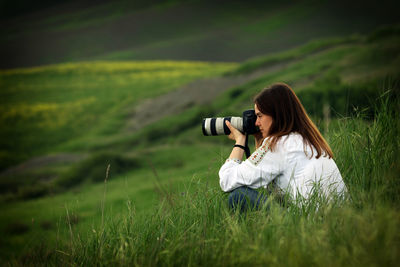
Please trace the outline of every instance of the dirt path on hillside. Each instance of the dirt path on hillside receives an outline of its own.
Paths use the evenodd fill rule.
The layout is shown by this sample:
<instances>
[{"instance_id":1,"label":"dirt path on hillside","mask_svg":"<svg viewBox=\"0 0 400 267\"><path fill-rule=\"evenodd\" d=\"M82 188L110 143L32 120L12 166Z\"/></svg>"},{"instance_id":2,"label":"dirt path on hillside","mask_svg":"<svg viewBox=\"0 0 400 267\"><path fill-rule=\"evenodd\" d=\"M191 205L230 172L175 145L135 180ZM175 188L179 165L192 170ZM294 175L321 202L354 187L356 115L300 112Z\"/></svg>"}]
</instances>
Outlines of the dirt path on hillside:
<instances>
[{"instance_id":1,"label":"dirt path on hillside","mask_svg":"<svg viewBox=\"0 0 400 267\"><path fill-rule=\"evenodd\" d=\"M296 58L270 65L269 67L260 68L253 72L236 76L226 76L197 80L186 85L176 90L158 97L146 100L134 107L133 107L126 125L126 131L135 131L145 126L155 122L167 116L181 113L182 111L195 105L204 105L210 103L219 95L226 90L244 84L267 74L284 70L289 65L299 62L303 58ZM308 85L318 74L317 72L313 77L308 76L298 79L289 85L297 91ZM307 54L305 56L315 55L326 52L331 47L326 47Z\"/></svg>"},{"instance_id":2,"label":"dirt path on hillside","mask_svg":"<svg viewBox=\"0 0 400 267\"><path fill-rule=\"evenodd\" d=\"M145 126L155 122L167 116L181 113L182 111L195 105L204 105L210 103L219 95L227 89L244 84L250 81L258 78L268 73L282 70L289 64L294 62L289 62L272 65L266 68L260 69L251 73L236 76L218 77L198 80L185 85L176 90L158 97L146 100L132 108L131 114L126 124L125 130L129 132L133 132ZM18 175L45 167L63 164L69 165L74 164L88 157L88 155L65 153L54 154L36 157L1 172L0 176L13 176Z\"/></svg>"},{"instance_id":3,"label":"dirt path on hillside","mask_svg":"<svg viewBox=\"0 0 400 267\"><path fill-rule=\"evenodd\" d=\"M127 121L126 128L127 131L135 131L145 126L155 122L167 116L181 113L182 111L195 105L204 105L210 103L219 95L227 89L241 85L258 78L268 73L283 70L289 63L279 63L266 68L260 69L254 72L237 76L217 77L199 80L190 83L176 90L158 97L146 100L133 108L129 120Z\"/></svg>"}]
</instances>

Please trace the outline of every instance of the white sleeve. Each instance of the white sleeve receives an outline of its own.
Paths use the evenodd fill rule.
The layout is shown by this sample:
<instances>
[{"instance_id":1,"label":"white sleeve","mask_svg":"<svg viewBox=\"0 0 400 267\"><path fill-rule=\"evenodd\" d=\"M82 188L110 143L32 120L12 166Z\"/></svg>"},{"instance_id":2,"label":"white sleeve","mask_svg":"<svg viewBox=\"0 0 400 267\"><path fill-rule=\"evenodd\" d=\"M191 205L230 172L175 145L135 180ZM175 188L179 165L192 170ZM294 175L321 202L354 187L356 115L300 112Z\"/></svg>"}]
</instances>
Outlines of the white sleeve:
<instances>
[{"instance_id":1,"label":"white sleeve","mask_svg":"<svg viewBox=\"0 0 400 267\"><path fill-rule=\"evenodd\" d=\"M258 149L244 162L240 163L229 160L223 164L219 172L220 182L220 186L223 191L228 192L242 186L247 186L254 189L265 186L281 173L282 166L282 157L280 152L271 152L268 148L268 144L264 142L262 146Z\"/></svg>"}]
</instances>

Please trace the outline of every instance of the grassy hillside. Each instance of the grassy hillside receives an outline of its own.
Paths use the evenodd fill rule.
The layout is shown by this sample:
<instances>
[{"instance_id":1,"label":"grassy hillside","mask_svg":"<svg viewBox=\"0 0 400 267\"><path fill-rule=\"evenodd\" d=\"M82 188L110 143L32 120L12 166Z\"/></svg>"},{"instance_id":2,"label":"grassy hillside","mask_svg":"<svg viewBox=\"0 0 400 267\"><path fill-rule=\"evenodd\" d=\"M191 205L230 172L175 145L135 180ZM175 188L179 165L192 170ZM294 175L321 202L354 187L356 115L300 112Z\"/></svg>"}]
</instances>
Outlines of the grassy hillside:
<instances>
[{"instance_id":1,"label":"grassy hillside","mask_svg":"<svg viewBox=\"0 0 400 267\"><path fill-rule=\"evenodd\" d=\"M380 26L400 23L395 1L352 1L316 1L312 0L292 1L148 1L102 1L94 3L72 0L38 4L32 4L25 1L3 1L5 5L4 12L8 9L12 15L2 17L0 25L0 68L30 67L39 65L92 60L160 60L231 61L237 62L264 54L282 51L304 44L313 39L343 36L354 33L367 33ZM27 11L30 6L33 12Z\"/></svg>"},{"instance_id":2,"label":"grassy hillside","mask_svg":"<svg viewBox=\"0 0 400 267\"><path fill-rule=\"evenodd\" d=\"M330 128L330 133L325 135L329 139L351 195L351 200L327 202L316 194L308 201L298 205L290 204L285 207L280 206L271 197L269 201L270 209L251 212L244 216L228 211L226 203L227 197L218 189L215 174L197 172L196 177L189 180L190 172L182 184L187 187L160 196L160 204L149 214L139 214L131 207L129 200L123 216L116 218L107 218L104 226L93 227L83 240L77 235L78 231L72 230L65 245L58 250L31 250L24 260L34 262L44 261L54 263L107 266L111 265L126 266L131 264L172 266L181 265L219 265L226 266L251 265L296 266L340 266L347 265L356 266L375 265L396 266L399 259L399 206L400 186L398 177L399 169L398 153L399 149L399 99L395 102L390 101L390 94L383 95L377 104L375 120L369 122L357 117L340 119L338 125Z\"/></svg>"},{"instance_id":3,"label":"grassy hillside","mask_svg":"<svg viewBox=\"0 0 400 267\"><path fill-rule=\"evenodd\" d=\"M136 261L139 265L224 262L228 265L242 264L256 258L255 264L290 265L298 257L301 265L327 263L322 254L309 255L320 247L334 266L349 262L358 265L368 262L393 264L399 256L387 247L398 248L398 211L398 160L398 99L400 59L399 28L391 27L371 34L315 41L291 50L251 60L240 65L193 62L128 62L116 64L104 62L64 64L36 68L2 71L1 76L2 92L8 100L1 104L14 103L2 112L2 140L14 140L15 147L6 147L9 142L3 141L4 150L11 160L20 160L28 149L35 155L52 153L82 156L75 161L52 161L36 168L27 168L15 176L3 173L0 178L5 188L14 186L15 190L1 196L0 228L4 237L0 243L2 258L10 259L13 254L17 255L16 263L53 261L68 264L128 264ZM245 220L230 215L223 204L224 195L218 191L217 171L229 152L231 144L226 137L203 137L200 130L202 117L211 116L240 115L241 111L251 107L251 97L266 85L276 81L284 81L293 87L331 144L346 182L352 194L353 202L345 203L344 208L325 205L318 212L299 210L293 207L286 211L277 209L270 214L255 213ZM173 115L159 116L160 120L132 132L125 127L133 106L144 99L151 99L156 107L156 96L162 96L195 79L221 75L221 79L250 75L260 73L257 78L224 91L207 104L189 106ZM386 104L376 110L372 104L386 89L392 89ZM42 148L36 139L24 138L29 135L42 137L42 142L53 144ZM241 254L245 242L249 258ZM292 255L288 258L281 252L290 250ZM354 230L361 233L352 239ZM51 128L52 123L60 123L57 127ZM379 247L377 254L369 253ZM279 231L268 230L270 225Z\"/></svg>"},{"instance_id":4,"label":"grassy hillside","mask_svg":"<svg viewBox=\"0 0 400 267\"><path fill-rule=\"evenodd\" d=\"M114 134L121 127L132 108L145 99L152 98L170 91L195 79L214 76L231 69L235 64L217 64L198 62L165 62L151 61L147 62L100 62L65 64L27 69L18 69L0 72L1 90L0 126L1 130L0 154L1 169L36 155L52 151L56 151L55 147L61 142L78 138L82 136L107 135Z\"/></svg>"},{"instance_id":5,"label":"grassy hillside","mask_svg":"<svg viewBox=\"0 0 400 267\"><path fill-rule=\"evenodd\" d=\"M399 100L392 106L387 95L380 100L375 120L369 123L357 117L341 119L339 126L331 127L328 136L351 194L352 201L327 203L317 197L302 206L290 205L285 209L270 201L271 209L248 213L245 217L229 212L225 204L226 196L218 188L215 173L230 150L220 146L221 155L215 155L216 146L190 146L187 150L182 147L176 149L168 148L172 154L191 159L190 166L180 166L180 170L156 167L161 172L135 172L96 186L86 186L75 192L23 203L16 203L2 207L9 223L4 224L8 246L4 246L1 251L5 255L17 249L23 254L10 262L17 265L36 264L109 265L127 266L134 263L140 265L212 264L231 265L251 264L289 266L295 265L340 266L347 264L362 266L370 264L395 266L399 259L398 250L399 205L398 162L397 158L399 142L397 137L400 129L398 114Z\"/></svg>"},{"instance_id":6,"label":"grassy hillside","mask_svg":"<svg viewBox=\"0 0 400 267\"><path fill-rule=\"evenodd\" d=\"M27 69L17 69L0 72L1 87L0 128L0 154L1 170L36 156L55 154L44 158L37 158L2 174L0 179L1 193L32 197L39 196L57 189L49 185L67 169L65 176L56 183L62 186L73 185L77 182L73 170L69 170L71 165L86 158L89 149L97 150L111 141L127 139L132 135L132 131L126 129L126 122L132 115L135 106L143 101L173 90L182 85L199 78L212 77L232 69L236 64L217 64L202 62L165 62L150 61L148 62L104 62L65 64ZM120 157L120 150L111 149L104 155L95 155L83 163L90 170L81 179L90 179L97 174L93 170L106 159L115 158L114 162L121 168L113 167L113 173L119 173L132 167L132 161ZM72 148L68 147L67 143L75 143ZM78 167L79 172L86 171Z\"/></svg>"}]
</instances>

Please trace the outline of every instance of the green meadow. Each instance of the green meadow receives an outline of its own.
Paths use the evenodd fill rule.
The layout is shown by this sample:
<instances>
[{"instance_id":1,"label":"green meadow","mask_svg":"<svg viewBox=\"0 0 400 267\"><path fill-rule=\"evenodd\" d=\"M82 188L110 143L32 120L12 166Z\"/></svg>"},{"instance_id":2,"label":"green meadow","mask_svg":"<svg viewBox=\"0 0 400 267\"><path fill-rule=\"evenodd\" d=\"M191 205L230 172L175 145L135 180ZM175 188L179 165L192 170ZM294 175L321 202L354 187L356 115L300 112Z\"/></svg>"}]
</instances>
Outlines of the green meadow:
<instances>
[{"instance_id":1,"label":"green meadow","mask_svg":"<svg viewBox=\"0 0 400 267\"><path fill-rule=\"evenodd\" d=\"M398 27L386 27L366 35L353 35L341 38L319 39L289 50L252 59L242 63L223 63L192 61L101 61L67 63L0 71L0 131L1 193L0 204L1 258L10 265L119 265L124 266L141 265L213 265L340 266L344 265L395 266L399 260L399 149L399 108L400 32ZM214 116L240 115L243 110L252 108L252 97L265 86L278 81L291 85L330 144L349 191L349 198L343 202L327 202L317 196L308 202L280 207L271 197L269 210L254 211L244 216L229 211L226 204L226 195L219 190L217 171L230 152L231 142L225 137L203 137L201 130L202 118ZM189 84L205 86L212 81L250 77L255 73L262 74L219 92L209 103L188 105L171 114L149 114L157 121L131 129L127 123L136 116L135 107L147 101L153 104L147 109L157 109L158 100Z\"/></svg>"}]
</instances>

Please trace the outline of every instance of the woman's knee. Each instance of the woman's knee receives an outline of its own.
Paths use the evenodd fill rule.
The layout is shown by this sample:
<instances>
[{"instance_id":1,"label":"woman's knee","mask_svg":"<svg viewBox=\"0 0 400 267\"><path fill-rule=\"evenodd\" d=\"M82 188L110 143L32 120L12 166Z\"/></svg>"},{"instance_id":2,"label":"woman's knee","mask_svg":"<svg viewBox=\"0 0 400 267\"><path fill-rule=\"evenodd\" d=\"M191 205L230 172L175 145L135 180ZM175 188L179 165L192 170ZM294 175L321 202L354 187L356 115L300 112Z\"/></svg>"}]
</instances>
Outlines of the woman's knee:
<instances>
[{"instance_id":1,"label":"woman's knee","mask_svg":"<svg viewBox=\"0 0 400 267\"><path fill-rule=\"evenodd\" d=\"M247 187L243 186L236 189L231 192L230 193L228 199L229 206L231 209L235 209L239 207L241 211L245 211L246 210L250 207L254 206L254 198L256 197L257 193L256 191Z\"/></svg>"}]
</instances>

